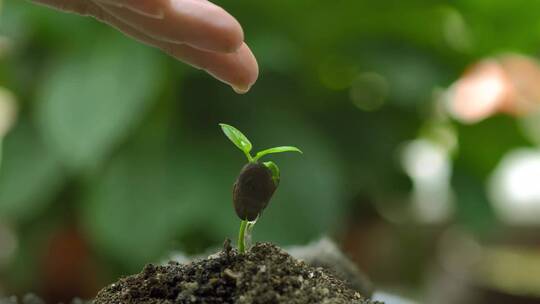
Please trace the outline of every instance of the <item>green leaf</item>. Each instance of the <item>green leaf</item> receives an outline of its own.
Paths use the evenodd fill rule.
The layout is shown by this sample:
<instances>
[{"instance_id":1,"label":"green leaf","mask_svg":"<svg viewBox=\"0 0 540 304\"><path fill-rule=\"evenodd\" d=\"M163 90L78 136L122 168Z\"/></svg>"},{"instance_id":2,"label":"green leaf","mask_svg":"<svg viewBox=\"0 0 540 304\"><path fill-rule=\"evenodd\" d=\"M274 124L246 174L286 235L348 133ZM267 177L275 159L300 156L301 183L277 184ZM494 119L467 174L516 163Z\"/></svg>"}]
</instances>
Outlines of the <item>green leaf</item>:
<instances>
[{"instance_id":1,"label":"green leaf","mask_svg":"<svg viewBox=\"0 0 540 304\"><path fill-rule=\"evenodd\" d=\"M152 102L154 94L160 81L161 70L154 52L146 47L118 36L114 38L104 39L94 46L82 51L73 57L61 60L51 68L38 91L36 116L39 128L46 142L61 160L72 169L88 169L96 166L123 140L142 118Z\"/></svg>"},{"instance_id":2,"label":"green leaf","mask_svg":"<svg viewBox=\"0 0 540 304\"><path fill-rule=\"evenodd\" d=\"M222 123L218 124L221 126L222 130L232 143L234 144L241 150L248 155L252 148L252 144L251 143L244 134L234 127L230 125Z\"/></svg>"},{"instance_id":3,"label":"green leaf","mask_svg":"<svg viewBox=\"0 0 540 304\"><path fill-rule=\"evenodd\" d=\"M278 166L273 162L271 161L270 161L262 163L268 168L269 168L272 173L272 181L273 179L275 186L279 185L280 177L280 170Z\"/></svg>"},{"instance_id":4,"label":"green leaf","mask_svg":"<svg viewBox=\"0 0 540 304\"><path fill-rule=\"evenodd\" d=\"M270 154L288 152L297 152L303 154L301 150L296 147L292 146L279 146L281 147L277 147L271 148L258 152L254 158L254 160L257 160L266 155Z\"/></svg>"}]
</instances>

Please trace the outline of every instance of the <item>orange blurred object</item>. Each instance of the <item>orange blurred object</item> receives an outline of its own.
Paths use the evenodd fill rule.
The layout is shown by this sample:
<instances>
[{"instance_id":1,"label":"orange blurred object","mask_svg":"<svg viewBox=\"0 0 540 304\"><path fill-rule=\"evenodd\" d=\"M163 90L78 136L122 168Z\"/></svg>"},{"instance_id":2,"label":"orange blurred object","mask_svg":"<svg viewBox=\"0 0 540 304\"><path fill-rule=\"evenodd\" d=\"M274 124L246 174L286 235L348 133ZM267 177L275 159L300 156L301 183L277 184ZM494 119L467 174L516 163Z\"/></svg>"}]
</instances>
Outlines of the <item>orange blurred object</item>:
<instances>
[{"instance_id":1,"label":"orange blurred object","mask_svg":"<svg viewBox=\"0 0 540 304\"><path fill-rule=\"evenodd\" d=\"M448 89L447 99L449 112L457 119L465 123L475 123L498 113L505 113L518 116L527 114L536 111L540 108L540 66L535 59L521 55L511 54L482 60L466 70L464 74Z\"/></svg>"}]
</instances>

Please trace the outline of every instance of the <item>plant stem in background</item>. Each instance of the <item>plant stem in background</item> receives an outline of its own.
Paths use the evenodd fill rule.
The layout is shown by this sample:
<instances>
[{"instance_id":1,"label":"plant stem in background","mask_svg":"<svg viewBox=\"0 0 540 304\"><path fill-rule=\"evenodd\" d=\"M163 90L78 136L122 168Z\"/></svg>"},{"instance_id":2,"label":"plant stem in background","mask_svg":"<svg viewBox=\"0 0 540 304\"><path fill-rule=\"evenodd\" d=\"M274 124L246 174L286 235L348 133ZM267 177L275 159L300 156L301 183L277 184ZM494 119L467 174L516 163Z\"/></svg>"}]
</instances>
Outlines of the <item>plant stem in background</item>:
<instances>
[{"instance_id":1,"label":"plant stem in background","mask_svg":"<svg viewBox=\"0 0 540 304\"><path fill-rule=\"evenodd\" d=\"M238 238L238 249L240 253L244 253L245 251L245 234L248 222L247 220L242 220L241 223Z\"/></svg>"}]
</instances>

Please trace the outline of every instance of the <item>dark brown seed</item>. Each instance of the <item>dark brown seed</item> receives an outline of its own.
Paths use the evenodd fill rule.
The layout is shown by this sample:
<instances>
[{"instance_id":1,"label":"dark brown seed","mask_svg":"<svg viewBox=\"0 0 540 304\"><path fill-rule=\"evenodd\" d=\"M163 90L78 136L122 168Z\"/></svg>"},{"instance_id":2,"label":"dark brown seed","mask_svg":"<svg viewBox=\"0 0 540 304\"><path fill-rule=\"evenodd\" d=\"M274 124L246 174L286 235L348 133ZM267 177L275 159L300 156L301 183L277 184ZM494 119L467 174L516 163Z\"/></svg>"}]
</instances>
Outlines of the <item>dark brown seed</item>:
<instances>
[{"instance_id":1,"label":"dark brown seed","mask_svg":"<svg viewBox=\"0 0 540 304\"><path fill-rule=\"evenodd\" d=\"M257 163L249 163L243 167L233 187L233 201L235 210L240 219L251 221L255 220L260 213L266 208L276 188L276 186L272 179L272 173L265 165Z\"/></svg>"}]
</instances>

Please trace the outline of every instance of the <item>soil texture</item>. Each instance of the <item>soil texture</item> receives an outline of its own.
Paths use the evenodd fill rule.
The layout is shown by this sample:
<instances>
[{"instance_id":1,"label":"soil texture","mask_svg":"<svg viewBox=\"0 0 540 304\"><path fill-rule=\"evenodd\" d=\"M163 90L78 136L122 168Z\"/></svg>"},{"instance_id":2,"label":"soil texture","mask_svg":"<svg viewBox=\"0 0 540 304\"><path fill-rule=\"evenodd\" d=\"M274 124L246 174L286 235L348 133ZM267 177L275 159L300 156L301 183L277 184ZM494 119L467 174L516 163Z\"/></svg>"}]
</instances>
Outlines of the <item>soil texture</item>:
<instances>
[{"instance_id":1,"label":"soil texture","mask_svg":"<svg viewBox=\"0 0 540 304\"><path fill-rule=\"evenodd\" d=\"M260 304L275 303L298 304L314 303L333 304L363 304L374 303L348 287L347 284L325 269L312 267L292 257L277 246L267 243L258 243L242 255L230 247L230 242L225 242L223 250L205 259L198 260L185 264L171 262L163 266L147 265L141 273L124 278L100 291L94 301L95 304L168 304L199 303L212 304L216 303Z\"/></svg>"}]
</instances>

